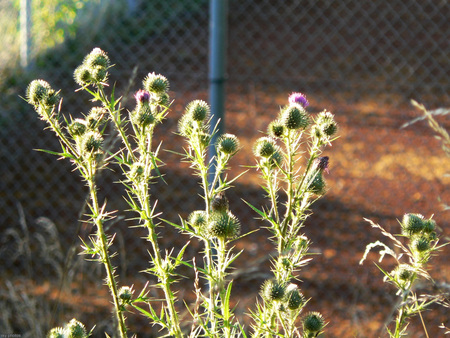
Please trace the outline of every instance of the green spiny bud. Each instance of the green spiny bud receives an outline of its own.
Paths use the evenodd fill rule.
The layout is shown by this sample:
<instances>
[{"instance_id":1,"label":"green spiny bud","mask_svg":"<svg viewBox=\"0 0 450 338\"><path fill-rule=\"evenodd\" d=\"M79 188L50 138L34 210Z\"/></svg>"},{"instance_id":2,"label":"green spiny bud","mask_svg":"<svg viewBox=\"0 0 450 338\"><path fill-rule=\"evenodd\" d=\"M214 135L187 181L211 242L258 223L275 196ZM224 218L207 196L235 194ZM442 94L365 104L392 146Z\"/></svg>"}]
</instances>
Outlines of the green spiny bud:
<instances>
[{"instance_id":1,"label":"green spiny bud","mask_svg":"<svg viewBox=\"0 0 450 338\"><path fill-rule=\"evenodd\" d=\"M178 130L179 134L185 137L190 137L188 136L192 135L194 128L194 123L190 117L189 115L183 114L179 121L178 122Z\"/></svg>"},{"instance_id":2,"label":"green spiny bud","mask_svg":"<svg viewBox=\"0 0 450 338\"><path fill-rule=\"evenodd\" d=\"M214 212L219 212L223 213L229 210L229 202L223 191L221 191L215 196L211 203L211 207Z\"/></svg>"},{"instance_id":3,"label":"green spiny bud","mask_svg":"<svg viewBox=\"0 0 450 338\"><path fill-rule=\"evenodd\" d=\"M186 114L188 114L193 120L198 121L203 121L209 117L210 113L210 108L208 104L205 101L201 100L195 100L191 102L186 106Z\"/></svg>"},{"instance_id":4,"label":"green spiny bud","mask_svg":"<svg viewBox=\"0 0 450 338\"><path fill-rule=\"evenodd\" d=\"M83 138L81 143L82 145L81 149L84 151L92 153L99 151L103 143L103 139L102 135L98 132L94 131L89 131L83 135Z\"/></svg>"},{"instance_id":5,"label":"green spiny bud","mask_svg":"<svg viewBox=\"0 0 450 338\"><path fill-rule=\"evenodd\" d=\"M155 122L155 117L153 114L151 107L148 102L144 102L146 103L141 103L137 105L136 109L132 112L130 117L133 124L141 127L145 127Z\"/></svg>"},{"instance_id":6,"label":"green spiny bud","mask_svg":"<svg viewBox=\"0 0 450 338\"><path fill-rule=\"evenodd\" d=\"M154 102L159 105L165 107L169 107L170 101L170 96L166 93L161 93L153 98Z\"/></svg>"},{"instance_id":7,"label":"green spiny bud","mask_svg":"<svg viewBox=\"0 0 450 338\"><path fill-rule=\"evenodd\" d=\"M48 82L47 82L43 80L33 80L28 86L26 90L26 97L28 102L32 105L37 106L45 101L47 98L51 89L51 87Z\"/></svg>"},{"instance_id":8,"label":"green spiny bud","mask_svg":"<svg viewBox=\"0 0 450 338\"><path fill-rule=\"evenodd\" d=\"M207 224L207 215L205 211L201 210L195 210L197 211L193 211L188 217L188 221L193 227L198 228L204 228Z\"/></svg>"},{"instance_id":9,"label":"green spiny bud","mask_svg":"<svg viewBox=\"0 0 450 338\"><path fill-rule=\"evenodd\" d=\"M269 137L260 137L256 142L254 148L254 154L257 156L267 158L271 156L274 152L278 150L278 148L274 139Z\"/></svg>"},{"instance_id":10,"label":"green spiny bud","mask_svg":"<svg viewBox=\"0 0 450 338\"><path fill-rule=\"evenodd\" d=\"M106 68L100 66L96 66L90 69L91 78L97 83L104 82L107 80L108 73Z\"/></svg>"},{"instance_id":11,"label":"green spiny bud","mask_svg":"<svg viewBox=\"0 0 450 338\"><path fill-rule=\"evenodd\" d=\"M82 87L88 85L92 82L92 78L90 70L86 67L86 66L82 65L78 67L77 67L74 72L74 79L77 84Z\"/></svg>"},{"instance_id":12,"label":"green spiny bud","mask_svg":"<svg viewBox=\"0 0 450 338\"><path fill-rule=\"evenodd\" d=\"M121 287L118 293L119 297L122 301L123 305L124 304L130 303L130 301L132 298L133 292L132 288L131 288L127 286L123 286L125 287Z\"/></svg>"},{"instance_id":13,"label":"green spiny bud","mask_svg":"<svg viewBox=\"0 0 450 338\"><path fill-rule=\"evenodd\" d=\"M143 82L143 87L149 92L151 92L160 95L167 92L169 89L170 84L166 77L160 74L156 74L153 72L154 73L149 73Z\"/></svg>"},{"instance_id":14,"label":"green spiny bud","mask_svg":"<svg viewBox=\"0 0 450 338\"><path fill-rule=\"evenodd\" d=\"M83 64L87 67L92 69L96 67L102 68L102 69L106 70L110 65L110 60L108 56L104 51L99 48L94 48L85 58L83 62Z\"/></svg>"},{"instance_id":15,"label":"green spiny bud","mask_svg":"<svg viewBox=\"0 0 450 338\"><path fill-rule=\"evenodd\" d=\"M331 113L327 111L322 111L324 112L319 113L316 120L316 123L318 127L322 133L329 137L333 135L337 132L338 128L336 121L335 123L334 115Z\"/></svg>"},{"instance_id":16,"label":"green spiny bud","mask_svg":"<svg viewBox=\"0 0 450 338\"><path fill-rule=\"evenodd\" d=\"M223 239L232 239L237 237L240 233L240 223L238 219L230 212L220 213L222 212L216 212L211 215L208 226L208 232L211 237L215 237Z\"/></svg>"},{"instance_id":17,"label":"green spiny bud","mask_svg":"<svg viewBox=\"0 0 450 338\"><path fill-rule=\"evenodd\" d=\"M47 96L44 100L44 105L48 107L52 107L54 106L59 102L60 98L59 92L54 91L56 90L50 89Z\"/></svg>"},{"instance_id":18,"label":"green spiny bud","mask_svg":"<svg viewBox=\"0 0 450 338\"><path fill-rule=\"evenodd\" d=\"M87 334L85 326L74 318L66 325L64 330L68 338L87 338Z\"/></svg>"},{"instance_id":19,"label":"green spiny bud","mask_svg":"<svg viewBox=\"0 0 450 338\"><path fill-rule=\"evenodd\" d=\"M231 134L225 134L220 136L217 142L217 150L222 153L229 155L231 155L235 154L238 150L239 146L239 141L238 139L235 135Z\"/></svg>"},{"instance_id":20,"label":"green spiny bud","mask_svg":"<svg viewBox=\"0 0 450 338\"><path fill-rule=\"evenodd\" d=\"M308 333L317 333L321 331L324 327L325 323L323 317L320 313L316 312L310 312L304 317L302 321L303 325L303 330Z\"/></svg>"},{"instance_id":21,"label":"green spiny bud","mask_svg":"<svg viewBox=\"0 0 450 338\"><path fill-rule=\"evenodd\" d=\"M401 227L402 225L402 232L404 235L409 236L419 233L424 229L424 225L423 216L419 214L415 214L409 213L411 214L405 214L403 217Z\"/></svg>"},{"instance_id":22,"label":"green spiny bud","mask_svg":"<svg viewBox=\"0 0 450 338\"><path fill-rule=\"evenodd\" d=\"M65 332L64 328L60 327L56 327L56 328L51 329L49 333L47 334L47 338L64 338L65 336Z\"/></svg>"},{"instance_id":23,"label":"green spiny bud","mask_svg":"<svg viewBox=\"0 0 450 338\"><path fill-rule=\"evenodd\" d=\"M98 126L106 122L107 120L108 112L106 108L102 107L93 107L86 118L87 126L88 124L89 129L95 130Z\"/></svg>"},{"instance_id":24,"label":"green spiny bud","mask_svg":"<svg viewBox=\"0 0 450 338\"><path fill-rule=\"evenodd\" d=\"M295 310L302 306L305 302L305 299L302 293L300 292L295 284L291 284L287 287L286 292L286 299L287 307L291 310Z\"/></svg>"},{"instance_id":25,"label":"green spiny bud","mask_svg":"<svg viewBox=\"0 0 450 338\"><path fill-rule=\"evenodd\" d=\"M284 299L286 288L284 284L279 282L275 280L266 280L263 284L261 290L261 296L267 301L279 301Z\"/></svg>"},{"instance_id":26,"label":"green spiny bud","mask_svg":"<svg viewBox=\"0 0 450 338\"><path fill-rule=\"evenodd\" d=\"M427 237L423 236L416 238L413 241L412 246L417 252L422 253L429 250L430 248L430 241Z\"/></svg>"},{"instance_id":27,"label":"green spiny bud","mask_svg":"<svg viewBox=\"0 0 450 338\"><path fill-rule=\"evenodd\" d=\"M423 232L429 234L435 231L436 227L436 222L432 219L428 219L423 222Z\"/></svg>"},{"instance_id":28,"label":"green spiny bud","mask_svg":"<svg viewBox=\"0 0 450 338\"><path fill-rule=\"evenodd\" d=\"M279 120L275 120L270 123L268 127L268 133L273 137L278 138L282 136L285 128L283 123Z\"/></svg>"},{"instance_id":29,"label":"green spiny bud","mask_svg":"<svg viewBox=\"0 0 450 338\"><path fill-rule=\"evenodd\" d=\"M308 114L306 112L300 105L294 104L296 105L291 105L282 110L280 119L282 123L286 128L295 130L296 129L305 129L310 123Z\"/></svg>"},{"instance_id":30,"label":"green spiny bud","mask_svg":"<svg viewBox=\"0 0 450 338\"><path fill-rule=\"evenodd\" d=\"M134 162L131 167L128 173L128 177L132 180L142 181L140 180L143 178L145 171L145 166L143 163L139 162Z\"/></svg>"},{"instance_id":31,"label":"green spiny bud","mask_svg":"<svg viewBox=\"0 0 450 338\"><path fill-rule=\"evenodd\" d=\"M269 166L270 169L274 169L280 167L283 161L283 156L279 150L276 150L268 159L267 157L267 162Z\"/></svg>"},{"instance_id":32,"label":"green spiny bud","mask_svg":"<svg viewBox=\"0 0 450 338\"><path fill-rule=\"evenodd\" d=\"M306 178L307 186L307 191L313 193L317 195L321 195L325 193L326 184L323 178L322 172L318 171L320 172L315 172L311 175L310 175Z\"/></svg>"},{"instance_id":33,"label":"green spiny bud","mask_svg":"<svg viewBox=\"0 0 450 338\"><path fill-rule=\"evenodd\" d=\"M73 120L68 127L68 130L72 137L79 136L83 135L86 131L87 129L86 121L84 119L80 119L78 118L74 120Z\"/></svg>"},{"instance_id":34,"label":"green spiny bud","mask_svg":"<svg viewBox=\"0 0 450 338\"><path fill-rule=\"evenodd\" d=\"M407 264L400 264L398 267L391 272L391 276L398 278L400 282L407 282L411 281L414 277L415 273L413 268L411 265Z\"/></svg>"}]
</instances>

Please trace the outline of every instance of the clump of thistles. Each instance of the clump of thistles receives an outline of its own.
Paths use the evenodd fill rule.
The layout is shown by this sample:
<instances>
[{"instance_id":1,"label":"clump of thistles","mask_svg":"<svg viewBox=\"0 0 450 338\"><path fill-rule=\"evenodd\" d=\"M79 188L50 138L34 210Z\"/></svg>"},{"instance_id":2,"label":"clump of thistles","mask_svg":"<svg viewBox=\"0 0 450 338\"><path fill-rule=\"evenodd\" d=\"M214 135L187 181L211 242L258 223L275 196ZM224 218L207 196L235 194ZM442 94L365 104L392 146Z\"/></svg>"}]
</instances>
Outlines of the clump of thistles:
<instances>
[{"instance_id":1,"label":"clump of thistles","mask_svg":"<svg viewBox=\"0 0 450 338\"><path fill-rule=\"evenodd\" d=\"M98 84L103 83L107 80L108 74L108 70L110 66L110 60L108 56L104 51L99 48L94 48L85 58L82 64L76 68L74 74L74 78L77 84L83 87L87 86L91 84Z\"/></svg>"}]
</instances>

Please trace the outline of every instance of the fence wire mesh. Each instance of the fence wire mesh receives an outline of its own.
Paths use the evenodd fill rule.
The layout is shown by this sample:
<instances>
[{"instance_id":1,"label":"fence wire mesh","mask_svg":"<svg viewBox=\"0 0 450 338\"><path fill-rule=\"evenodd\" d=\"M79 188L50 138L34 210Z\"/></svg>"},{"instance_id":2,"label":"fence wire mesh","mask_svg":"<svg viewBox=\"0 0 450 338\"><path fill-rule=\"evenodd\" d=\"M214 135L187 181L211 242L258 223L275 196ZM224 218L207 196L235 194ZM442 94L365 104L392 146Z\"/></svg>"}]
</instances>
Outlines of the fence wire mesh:
<instances>
[{"instance_id":1,"label":"fence wire mesh","mask_svg":"<svg viewBox=\"0 0 450 338\"><path fill-rule=\"evenodd\" d=\"M81 218L86 191L69 164L34 149L58 150L58 143L21 97L30 80L41 77L63 92L63 112L75 115L88 112L85 95L73 93L76 89L72 73L85 54L97 46L107 51L114 64L110 77L120 95L124 96L124 107L132 110L132 96L148 72L164 74L171 82L171 93L176 102L163 130L155 135L179 152L181 140L172 134L185 104L193 99L208 99L208 0L187 1L179 0L155 1L83 1L83 10L76 12L75 29L66 22L59 24L70 33L59 32L57 23L52 31L46 31L45 22L34 17L31 33L31 67L26 71L20 68L18 39L19 1L0 1L2 39L0 55L0 102L1 183L0 195L0 269L5 280L22 275L44 280L49 276L62 276L70 271L90 271L68 248L80 246L77 236L86 238L90 230L88 224L76 221ZM394 1L239 0L229 2L227 53L227 112L225 118L227 130L243 137L248 146L264 127L269 115L278 109L280 98L293 91L311 92L313 109L319 109L315 102L325 101L330 104L365 102L389 108L404 106L412 98L435 107L449 105L449 37L448 20L450 5L446 0ZM161 210L168 219L175 221L195 209L202 199L192 197L198 195L198 182L191 176L188 168L179 165L179 157L166 153L164 157L167 186L159 181L153 188ZM125 222L117 222L113 230L119 232L117 250L124 256L118 264L124 277L146 267L146 258L138 262L128 257L146 257L146 248L138 232L130 233ZM239 202L241 198L255 201L263 195L252 177L246 182L241 182L231 195L232 207L243 220L247 230L256 227L251 211ZM48 326L32 327L13 319L22 309L5 300L14 287L6 284L1 299L12 309L0 322L0 332L18 332L34 336ZM100 180L101 193L108 198L111 209L127 209L120 192L114 183L118 178L114 173L105 172ZM35 1L32 10L47 5L55 6L78 1L47 1ZM252 166L251 153L246 153L239 159ZM41 308L41 314L54 315L50 308ZM324 203L320 206L332 210L339 206ZM170 246L184 240L175 237ZM53 38L53 34L63 34L63 39ZM44 47L46 37L54 42ZM125 254L125 246L135 248ZM51 322L49 317L43 323Z\"/></svg>"}]
</instances>

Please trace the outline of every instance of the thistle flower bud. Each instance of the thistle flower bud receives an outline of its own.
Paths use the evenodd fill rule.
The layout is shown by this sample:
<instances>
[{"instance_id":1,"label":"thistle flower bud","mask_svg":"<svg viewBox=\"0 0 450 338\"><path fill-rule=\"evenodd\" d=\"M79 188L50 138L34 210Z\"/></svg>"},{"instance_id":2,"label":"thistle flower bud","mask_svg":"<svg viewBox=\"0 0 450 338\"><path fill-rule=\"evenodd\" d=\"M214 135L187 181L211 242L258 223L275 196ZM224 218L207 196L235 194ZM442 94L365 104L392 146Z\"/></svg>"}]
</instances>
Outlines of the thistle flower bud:
<instances>
[{"instance_id":1,"label":"thistle flower bud","mask_svg":"<svg viewBox=\"0 0 450 338\"><path fill-rule=\"evenodd\" d=\"M282 110L280 119L283 124L286 128L294 130L299 129L305 129L310 123L308 115L302 106L298 105L291 105L286 107L286 108Z\"/></svg>"},{"instance_id":2,"label":"thistle flower bud","mask_svg":"<svg viewBox=\"0 0 450 338\"><path fill-rule=\"evenodd\" d=\"M431 233L435 231L436 227L436 222L432 219L428 219L423 222L423 232L430 234Z\"/></svg>"},{"instance_id":3,"label":"thistle flower bud","mask_svg":"<svg viewBox=\"0 0 450 338\"><path fill-rule=\"evenodd\" d=\"M123 304L129 304L132 298L133 292L132 288L131 288L127 286L122 286L124 287L121 287L118 293L118 295L121 300Z\"/></svg>"},{"instance_id":4,"label":"thistle flower bud","mask_svg":"<svg viewBox=\"0 0 450 338\"><path fill-rule=\"evenodd\" d=\"M103 67L99 66L96 66L90 69L91 78L95 81L94 82L100 83L103 82L106 82L108 74L107 69Z\"/></svg>"},{"instance_id":5,"label":"thistle flower bud","mask_svg":"<svg viewBox=\"0 0 450 338\"><path fill-rule=\"evenodd\" d=\"M149 92L151 92L159 95L167 92L169 89L170 84L166 77L160 74L156 74L153 72L154 73L149 73L143 82L143 87Z\"/></svg>"},{"instance_id":6,"label":"thistle flower bud","mask_svg":"<svg viewBox=\"0 0 450 338\"><path fill-rule=\"evenodd\" d=\"M274 152L278 150L278 148L274 139L269 137L260 137L256 142L254 146L254 154L257 156L267 158L271 156Z\"/></svg>"},{"instance_id":7,"label":"thistle flower bud","mask_svg":"<svg viewBox=\"0 0 450 338\"><path fill-rule=\"evenodd\" d=\"M102 107L92 107L86 119L87 125L89 129L94 130L100 125L101 125L107 121L108 112L106 108Z\"/></svg>"},{"instance_id":8,"label":"thistle flower bud","mask_svg":"<svg viewBox=\"0 0 450 338\"><path fill-rule=\"evenodd\" d=\"M392 276L397 279L403 283L405 283L411 281L414 277L415 273L413 267L408 264L401 264L395 268L391 273L391 277Z\"/></svg>"},{"instance_id":9,"label":"thistle flower bud","mask_svg":"<svg viewBox=\"0 0 450 338\"><path fill-rule=\"evenodd\" d=\"M223 191L221 191L215 196L211 203L211 207L214 212L219 212L223 213L229 210L229 202Z\"/></svg>"},{"instance_id":10,"label":"thistle flower bud","mask_svg":"<svg viewBox=\"0 0 450 338\"><path fill-rule=\"evenodd\" d=\"M185 137L190 137L188 136L192 135L194 128L194 124L192 120L189 115L183 114L179 121L178 122L178 130L179 134Z\"/></svg>"},{"instance_id":11,"label":"thistle flower bud","mask_svg":"<svg viewBox=\"0 0 450 338\"><path fill-rule=\"evenodd\" d=\"M240 223L238 219L230 212L220 213L216 212L211 215L208 226L208 232L209 236L218 238L223 239L233 239L237 237L240 233Z\"/></svg>"},{"instance_id":12,"label":"thistle flower bud","mask_svg":"<svg viewBox=\"0 0 450 338\"><path fill-rule=\"evenodd\" d=\"M317 333L321 331L324 327L325 323L323 317L320 313L316 312L310 312L303 318L302 322L303 326L303 330L307 333Z\"/></svg>"},{"instance_id":13,"label":"thistle flower bud","mask_svg":"<svg viewBox=\"0 0 450 338\"><path fill-rule=\"evenodd\" d=\"M145 171L145 167L144 163L138 162L134 162L131 167L128 173L128 177L132 180L141 181L144 175Z\"/></svg>"},{"instance_id":14,"label":"thistle flower bud","mask_svg":"<svg viewBox=\"0 0 450 338\"><path fill-rule=\"evenodd\" d=\"M102 135L98 132L94 131L89 131L83 135L83 138L81 144L81 148L82 152L84 152L95 153L99 151L103 143L103 139Z\"/></svg>"},{"instance_id":15,"label":"thistle flower bud","mask_svg":"<svg viewBox=\"0 0 450 338\"><path fill-rule=\"evenodd\" d=\"M85 326L74 318L66 325L64 330L66 335L66 337L73 338L87 338L87 334Z\"/></svg>"},{"instance_id":16,"label":"thistle flower bud","mask_svg":"<svg viewBox=\"0 0 450 338\"><path fill-rule=\"evenodd\" d=\"M289 103L292 104L297 104L305 108L309 105L309 103L304 94L297 92L293 92L289 97Z\"/></svg>"},{"instance_id":17,"label":"thistle flower bud","mask_svg":"<svg viewBox=\"0 0 450 338\"><path fill-rule=\"evenodd\" d=\"M285 300L286 298L287 307L291 310L295 310L302 306L305 302L305 299L302 293L298 290L297 285L293 284L291 284L287 287L286 292Z\"/></svg>"},{"instance_id":18,"label":"thistle flower bud","mask_svg":"<svg viewBox=\"0 0 450 338\"><path fill-rule=\"evenodd\" d=\"M205 211L201 210L195 210L197 211L193 211L188 217L188 221L191 225L192 226L196 228L204 228L207 224L207 215Z\"/></svg>"},{"instance_id":19,"label":"thistle flower bud","mask_svg":"<svg viewBox=\"0 0 450 338\"><path fill-rule=\"evenodd\" d=\"M424 225L423 216L419 214L415 214L409 213L411 214L405 214L403 217L401 225L402 227L402 233L407 236L410 236L419 233L424 229Z\"/></svg>"},{"instance_id":20,"label":"thistle flower bud","mask_svg":"<svg viewBox=\"0 0 450 338\"><path fill-rule=\"evenodd\" d=\"M56 328L51 329L49 333L47 334L47 338L65 338L65 332L64 328L60 327L56 327Z\"/></svg>"},{"instance_id":21,"label":"thistle flower bud","mask_svg":"<svg viewBox=\"0 0 450 338\"><path fill-rule=\"evenodd\" d=\"M320 171L324 171L328 173L329 171L329 158L328 156L325 156L321 157L317 157L314 161L314 168Z\"/></svg>"},{"instance_id":22,"label":"thistle flower bud","mask_svg":"<svg viewBox=\"0 0 450 338\"><path fill-rule=\"evenodd\" d=\"M321 195L325 193L326 184L323 178L323 174L319 171L314 173L306 178L307 185L307 189L306 190L313 193L317 195Z\"/></svg>"},{"instance_id":23,"label":"thistle flower bud","mask_svg":"<svg viewBox=\"0 0 450 338\"><path fill-rule=\"evenodd\" d=\"M235 135L231 134L225 134L220 136L217 142L217 151L227 155L231 155L235 154L238 150L239 146L239 141L237 137Z\"/></svg>"},{"instance_id":24,"label":"thistle flower bud","mask_svg":"<svg viewBox=\"0 0 450 338\"><path fill-rule=\"evenodd\" d=\"M108 56L104 51L99 48L94 48L85 58L83 62L83 64L89 68L93 69L93 68L97 67L101 68L105 70L110 66L110 60Z\"/></svg>"},{"instance_id":25,"label":"thistle flower bud","mask_svg":"<svg viewBox=\"0 0 450 338\"><path fill-rule=\"evenodd\" d=\"M145 127L155 122L155 117L152 111L152 109L148 101L147 102L143 102L138 104L136 108L131 114L130 118L133 124L141 127Z\"/></svg>"},{"instance_id":26,"label":"thistle flower bud","mask_svg":"<svg viewBox=\"0 0 450 338\"><path fill-rule=\"evenodd\" d=\"M275 120L270 123L268 127L268 132L270 136L277 138L281 137L283 135L285 127L281 120Z\"/></svg>"},{"instance_id":27,"label":"thistle flower bud","mask_svg":"<svg viewBox=\"0 0 450 338\"><path fill-rule=\"evenodd\" d=\"M319 113L316 119L316 125L318 130L325 135L329 137L333 135L337 132L338 128L338 127L333 114L327 111L322 111L324 112Z\"/></svg>"},{"instance_id":28,"label":"thistle flower bud","mask_svg":"<svg viewBox=\"0 0 450 338\"><path fill-rule=\"evenodd\" d=\"M191 102L186 106L186 114L190 116L193 120L198 121L198 122L203 121L209 117L210 113L210 108L208 104L205 101L201 100L195 100Z\"/></svg>"},{"instance_id":29,"label":"thistle flower bud","mask_svg":"<svg viewBox=\"0 0 450 338\"><path fill-rule=\"evenodd\" d=\"M423 236L417 238L415 238L412 243L412 245L413 249L420 253L426 252L426 251L430 250L430 241L427 237Z\"/></svg>"},{"instance_id":30,"label":"thistle flower bud","mask_svg":"<svg viewBox=\"0 0 450 338\"><path fill-rule=\"evenodd\" d=\"M271 169L275 169L281 166L281 165L283 161L283 156L279 150L278 149L274 151L274 152L267 160L268 167Z\"/></svg>"},{"instance_id":31,"label":"thistle flower bud","mask_svg":"<svg viewBox=\"0 0 450 338\"><path fill-rule=\"evenodd\" d=\"M88 85L92 82L92 78L90 70L84 65L80 65L82 66L77 67L74 72L74 79L76 83L82 87Z\"/></svg>"},{"instance_id":32,"label":"thistle flower bud","mask_svg":"<svg viewBox=\"0 0 450 338\"><path fill-rule=\"evenodd\" d=\"M46 100L48 96L51 89L51 87L48 82L47 82L43 80L33 80L28 86L26 90L26 96L28 103L35 106L39 106L39 104L44 103L44 100Z\"/></svg>"},{"instance_id":33,"label":"thistle flower bud","mask_svg":"<svg viewBox=\"0 0 450 338\"><path fill-rule=\"evenodd\" d=\"M135 97L137 105L141 104L145 102L149 102L150 98L150 94L148 91L144 90L140 90L136 92Z\"/></svg>"},{"instance_id":34,"label":"thistle flower bud","mask_svg":"<svg viewBox=\"0 0 450 338\"><path fill-rule=\"evenodd\" d=\"M68 127L68 130L72 137L79 136L83 135L86 131L87 129L86 121L84 119L80 119L78 118L74 120L73 120Z\"/></svg>"},{"instance_id":35,"label":"thistle flower bud","mask_svg":"<svg viewBox=\"0 0 450 338\"><path fill-rule=\"evenodd\" d=\"M154 102L159 105L164 107L168 107L170 103L170 96L166 93L162 93L154 97Z\"/></svg>"},{"instance_id":36,"label":"thistle flower bud","mask_svg":"<svg viewBox=\"0 0 450 338\"><path fill-rule=\"evenodd\" d=\"M261 290L261 296L267 301L280 301L284 299L286 289L285 285L275 280L266 280L263 284Z\"/></svg>"}]
</instances>

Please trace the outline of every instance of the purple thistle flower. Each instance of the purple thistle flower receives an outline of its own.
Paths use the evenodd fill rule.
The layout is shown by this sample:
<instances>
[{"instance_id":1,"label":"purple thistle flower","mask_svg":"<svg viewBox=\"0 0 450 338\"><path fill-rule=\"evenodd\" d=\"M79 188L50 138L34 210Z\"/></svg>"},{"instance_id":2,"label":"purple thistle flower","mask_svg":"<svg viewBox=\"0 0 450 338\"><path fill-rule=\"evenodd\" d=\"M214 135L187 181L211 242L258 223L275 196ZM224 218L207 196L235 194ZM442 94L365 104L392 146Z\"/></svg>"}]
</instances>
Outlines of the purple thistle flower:
<instances>
[{"instance_id":1,"label":"purple thistle flower","mask_svg":"<svg viewBox=\"0 0 450 338\"><path fill-rule=\"evenodd\" d=\"M314 160L316 168L327 173L329 173L329 157L327 156L322 156L324 157L319 157Z\"/></svg>"},{"instance_id":2,"label":"purple thistle flower","mask_svg":"<svg viewBox=\"0 0 450 338\"><path fill-rule=\"evenodd\" d=\"M137 102L137 104L141 103L148 102L150 98L150 93L147 91L143 90L139 90L135 95L135 98Z\"/></svg>"},{"instance_id":3,"label":"purple thistle flower","mask_svg":"<svg viewBox=\"0 0 450 338\"><path fill-rule=\"evenodd\" d=\"M289 103L292 104L298 104L302 106L304 108L306 108L309 104L308 100L307 100L305 95L299 92L293 92L289 97Z\"/></svg>"}]
</instances>

